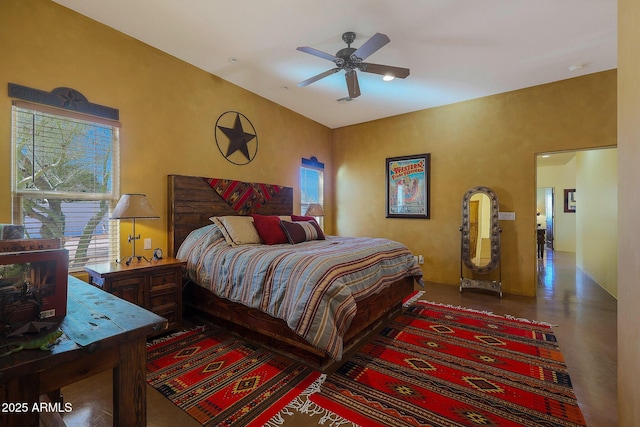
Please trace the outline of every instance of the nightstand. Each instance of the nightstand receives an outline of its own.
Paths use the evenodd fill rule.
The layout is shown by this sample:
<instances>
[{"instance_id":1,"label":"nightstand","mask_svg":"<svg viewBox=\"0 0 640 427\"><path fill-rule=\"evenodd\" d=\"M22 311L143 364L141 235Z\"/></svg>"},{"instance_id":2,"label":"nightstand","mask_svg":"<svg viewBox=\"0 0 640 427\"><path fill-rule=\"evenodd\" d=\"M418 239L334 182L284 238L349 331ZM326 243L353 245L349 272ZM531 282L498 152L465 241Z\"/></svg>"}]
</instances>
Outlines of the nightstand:
<instances>
[{"instance_id":1,"label":"nightstand","mask_svg":"<svg viewBox=\"0 0 640 427\"><path fill-rule=\"evenodd\" d=\"M89 283L103 290L146 309L167 319L169 330L181 328L182 318L182 271L187 262L171 258L157 260L133 262L129 265L120 263L87 264L84 269L89 275Z\"/></svg>"}]
</instances>

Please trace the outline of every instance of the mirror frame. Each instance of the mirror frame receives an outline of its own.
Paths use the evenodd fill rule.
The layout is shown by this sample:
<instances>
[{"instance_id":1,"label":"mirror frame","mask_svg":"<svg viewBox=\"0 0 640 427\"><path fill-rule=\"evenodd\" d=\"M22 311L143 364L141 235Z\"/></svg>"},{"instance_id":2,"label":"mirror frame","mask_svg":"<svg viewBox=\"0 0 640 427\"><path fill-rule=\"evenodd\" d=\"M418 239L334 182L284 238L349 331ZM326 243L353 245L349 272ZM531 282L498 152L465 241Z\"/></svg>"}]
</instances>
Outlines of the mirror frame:
<instances>
[{"instance_id":1,"label":"mirror frame","mask_svg":"<svg viewBox=\"0 0 640 427\"><path fill-rule=\"evenodd\" d=\"M472 188L464 194L462 204L462 226L460 227L461 235L461 257L464 264L469 270L479 273L488 273L494 270L498 265L500 261L500 232L502 231L499 224L499 204L497 195L492 189L482 186L478 186ZM471 198L478 193L484 194L488 196L490 203L490 239L491 255L489 263L485 265L479 266L473 263L470 256L471 252L470 247L470 234L469 207Z\"/></svg>"}]
</instances>

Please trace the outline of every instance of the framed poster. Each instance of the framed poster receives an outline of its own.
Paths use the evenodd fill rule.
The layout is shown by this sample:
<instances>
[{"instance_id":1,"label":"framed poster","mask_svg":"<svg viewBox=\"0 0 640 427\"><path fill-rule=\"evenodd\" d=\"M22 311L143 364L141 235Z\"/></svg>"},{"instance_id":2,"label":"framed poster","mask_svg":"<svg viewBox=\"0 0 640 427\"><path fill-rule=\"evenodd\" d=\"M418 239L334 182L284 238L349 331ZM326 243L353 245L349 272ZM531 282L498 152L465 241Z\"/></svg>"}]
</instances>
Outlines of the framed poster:
<instances>
[{"instance_id":1,"label":"framed poster","mask_svg":"<svg viewBox=\"0 0 640 427\"><path fill-rule=\"evenodd\" d=\"M575 213L576 211L576 199L575 197L576 193L576 189L565 189L564 192L564 212L567 213Z\"/></svg>"},{"instance_id":2,"label":"framed poster","mask_svg":"<svg viewBox=\"0 0 640 427\"><path fill-rule=\"evenodd\" d=\"M430 183L430 154L422 154L418 155L386 158L386 218L418 218L429 219L430 211L429 191Z\"/></svg>"}]
</instances>

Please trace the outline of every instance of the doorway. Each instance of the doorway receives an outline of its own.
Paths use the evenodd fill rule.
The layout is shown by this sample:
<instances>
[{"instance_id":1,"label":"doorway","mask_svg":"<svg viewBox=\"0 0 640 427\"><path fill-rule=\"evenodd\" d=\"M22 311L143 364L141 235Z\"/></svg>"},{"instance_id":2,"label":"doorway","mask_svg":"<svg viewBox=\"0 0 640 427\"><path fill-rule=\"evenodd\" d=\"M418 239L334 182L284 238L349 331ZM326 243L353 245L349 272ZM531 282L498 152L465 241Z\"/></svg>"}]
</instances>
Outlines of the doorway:
<instances>
[{"instance_id":1,"label":"doorway","mask_svg":"<svg viewBox=\"0 0 640 427\"><path fill-rule=\"evenodd\" d=\"M536 163L537 168L536 215L536 230L543 229L545 234L544 247L545 255L557 250L576 253L576 215L564 215L561 196L556 198L556 194L562 195L565 188L576 188L576 150L571 152L549 153L538 155Z\"/></svg>"},{"instance_id":2,"label":"doorway","mask_svg":"<svg viewBox=\"0 0 640 427\"><path fill-rule=\"evenodd\" d=\"M537 217L538 223L542 222L547 232L543 261L559 251L574 254L577 267L593 277L603 288L613 295L617 296L617 150L614 146L593 149L541 154L536 156L536 210L541 212ZM567 194L573 194L575 199L567 198Z\"/></svg>"}]
</instances>

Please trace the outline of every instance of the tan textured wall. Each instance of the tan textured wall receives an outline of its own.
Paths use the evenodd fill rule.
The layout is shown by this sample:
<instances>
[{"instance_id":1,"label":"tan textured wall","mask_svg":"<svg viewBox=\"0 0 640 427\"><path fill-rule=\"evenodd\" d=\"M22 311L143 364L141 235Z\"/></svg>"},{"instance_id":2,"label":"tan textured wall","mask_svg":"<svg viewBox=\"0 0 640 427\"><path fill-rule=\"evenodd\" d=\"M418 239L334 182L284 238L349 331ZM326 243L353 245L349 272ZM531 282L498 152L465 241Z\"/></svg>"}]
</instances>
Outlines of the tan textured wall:
<instances>
[{"instance_id":1,"label":"tan textured wall","mask_svg":"<svg viewBox=\"0 0 640 427\"><path fill-rule=\"evenodd\" d=\"M614 297L618 297L618 279L617 275L618 259L617 245L618 241L618 216L617 201L618 197L617 160L617 148L581 151L576 154L577 174L576 182L578 206L576 212L576 264Z\"/></svg>"},{"instance_id":2,"label":"tan textured wall","mask_svg":"<svg viewBox=\"0 0 640 427\"><path fill-rule=\"evenodd\" d=\"M335 178L335 228L339 234L388 237L403 242L416 254L425 255L423 270L426 280L457 285L459 278L459 235L461 199L465 191L474 186L483 185L493 188L499 198L501 211L516 211L516 221L502 221L503 285L505 292L524 295L535 295L535 208L536 204L535 153L616 145L616 71L610 71L398 116L334 130L333 139ZM385 158L419 153L431 153L431 219L385 219Z\"/></svg>"},{"instance_id":3,"label":"tan textured wall","mask_svg":"<svg viewBox=\"0 0 640 427\"><path fill-rule=\"evenodd\" d=\"M0 5L0 44L3 58L0 67L0 135L0 222L10 222L11 118L11 101L7 96L7 84L11 82L47 91L65 86L78 90L92 102L120 109L121 133L121 192L141 192L147 194L151 203L161 214L160 221L139 221L136 228L144 238L152 238L154 247L166 247L167 174L180 174L210 176L280 184L298 188L300 159L315 156L326 165L326 194L332 192L332 181L330 129L124 35L47 0L1 0ZM251 120L258 133L259 147L257 157L248 165L236 166L226 161L219 152L214 140L214 126L218 117L225 111L239 111ZM327 196L327 223L331 224L331 198ZM125 237L130 231L130 225L123 223L122 232ZM124 238L123 253L130 253L131 249ZM139 253L149 256L151 251L143 251L138 244ZM295 191L297 205L299 210L299 191Z\"/></svg>"},{"instance_id":4,"label":"tan textured wall","mask_svg":"<svg viewBox=\"0 0 640 427\"><path fill-rule=\"evenodd\" d=\"M623 427L640 425L640 349L640 317L638 313L640 301L640 227L638 223L638 212L640 212L640 192L638 188L640 181L640 81L640 55L638 49L638 40L640 40L640 3L636 0L618 0L618 62L619 72L618 95L619 118L618 175L618 225L620 232L618 251L619 256L618 267L618 402L618 425Z\"/></svg>"}]
</instances>

